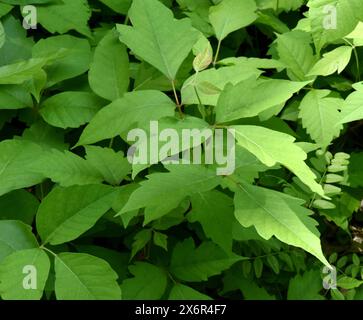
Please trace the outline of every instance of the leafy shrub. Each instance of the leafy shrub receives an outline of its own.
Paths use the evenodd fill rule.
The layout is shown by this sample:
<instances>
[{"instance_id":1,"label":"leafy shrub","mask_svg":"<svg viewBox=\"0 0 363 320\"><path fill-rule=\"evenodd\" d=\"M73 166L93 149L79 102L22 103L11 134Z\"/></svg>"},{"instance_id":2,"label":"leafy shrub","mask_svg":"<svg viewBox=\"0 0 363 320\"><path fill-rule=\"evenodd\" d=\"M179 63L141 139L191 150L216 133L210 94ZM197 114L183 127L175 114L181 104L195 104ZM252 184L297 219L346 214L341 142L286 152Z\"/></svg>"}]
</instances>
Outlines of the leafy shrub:
<instances>
[{"instance_id":1,"label":"leafy shrub","mask_svg":"<svg viewBox=\"0 0 363 320\"><path fill-rule=\"evenodd\" d=\"M363 154L362 149L363 89L362 82L363 3L359 0L61 0L2 0L0 6L0 293L2 299L283 299L363 299L362 238ZM233 131L235 140L235 171L219 176L216 163L186 164L168 164L160 158L147 164L131 162L129 133L135 128L150 133L155 122L161 129L172 129L179 135L186 129ZM189 147L207 155L207 142L202 139ZM168 140L152 142L152 135L147 140L151 148L163 148ZM179 144L174 156L191 151Z\"/></svg>"}]
</instances>

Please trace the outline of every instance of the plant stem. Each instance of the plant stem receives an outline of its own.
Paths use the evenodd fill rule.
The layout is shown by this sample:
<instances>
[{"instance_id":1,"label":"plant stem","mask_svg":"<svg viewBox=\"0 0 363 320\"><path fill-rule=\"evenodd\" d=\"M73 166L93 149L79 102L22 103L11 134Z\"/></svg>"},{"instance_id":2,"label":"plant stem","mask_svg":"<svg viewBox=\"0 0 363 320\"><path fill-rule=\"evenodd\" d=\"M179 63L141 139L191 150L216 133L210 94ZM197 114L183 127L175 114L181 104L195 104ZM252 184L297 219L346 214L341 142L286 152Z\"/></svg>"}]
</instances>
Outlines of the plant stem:
<instances>
[{"instance_id":1,"label":"plant stem","mask_svg":"<svg viewBox=\"0 0 363 320\"><path fill-rule=\"evenodd\" d=\"M129 15L127 15L124 22L124 25L128 25L129 19Z\"/></svg>"},{"instance_id":2,"label":"plant stem","mask_svg":"<svg viewBox=\"0 0 363 320\"><path fill-rule=\"evenodd\" d=\"M355 58L357 70L356 78L356 82L359 82L360 80L360 66L358 53L356 49L355 45L348 40L344 38L344 41L349 44L352 48Z\"/></svg>"},{"instance_id":3,"label":"plant stem","mask_svg":"<svg viewBox=\"0 0 363 320\"><path fill-rule=\"evenodd\" d=\"M112 148L114 140L114 138L113 136L110 140L109 144L109 148Z\"/></svg>"},{"instance_id":4,"label":"plant stem","mask_svg":"<svg viewBox=\"0 0 363 320\"><path fill-rule=\"evenodd\" d=\"M174 80L171 81L172 86L175 99L178 109L179 113L181 118L183 118L183 113L181 108L181 104L180 104L178 96L176 91L175 84Z\"/></svg>"},{"instance_id":5,"label":"plant stem","mask_svg":"<svg viewBox=\"0 0 363 320\"><path fill-rule=\"evenodd\" d=\"M222 40L219 40L218 43L217 49L213 63L214 68L218 60L219 52L220 52L221 44Z\"/></svg>"},{"instance_id":6,"label":"plant stem","mask_svg":"<svg viewBox=\"0 0 363 320\"><path fill-rule=\"evenodd\" d=\"M53 255L53 256L57 258L58 257L56 253L55 253L49 249L45 247L43 246L45 245L41 245L40 248L41 249L42 249L48 252Z\"/></svg>"},{"instance_id":7,"label":"plant stem","mask_svg":"<svg viewBox=\"0 0 363 320\"><path fill-rule=\"evenodd\" d=\"M203 118L204 121L206 117L206 115L205 110L200 98L196 85L197 83L197 79L199 72L196 72L195 77L193 82L193 86L195 94L196 94L198 101L198 109L201 114Z\"/></svg>"}]
</instances>

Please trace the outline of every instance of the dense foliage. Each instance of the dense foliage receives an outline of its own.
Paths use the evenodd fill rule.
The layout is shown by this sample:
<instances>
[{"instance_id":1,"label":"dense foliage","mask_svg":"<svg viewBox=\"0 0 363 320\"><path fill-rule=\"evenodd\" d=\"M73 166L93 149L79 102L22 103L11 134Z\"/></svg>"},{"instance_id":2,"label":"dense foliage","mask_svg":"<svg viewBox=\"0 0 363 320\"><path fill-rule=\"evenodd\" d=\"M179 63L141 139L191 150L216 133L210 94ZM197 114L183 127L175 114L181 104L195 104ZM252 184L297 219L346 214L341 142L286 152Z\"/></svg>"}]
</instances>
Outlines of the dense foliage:
<instances>
[{"instance_id":1,"label":"dense foliage","mask_svg":"<svg viewBox=\"0 0 363 320\"><path fill-rule=\"evenodd\" d=\"M360 208L363 195L363 86L361 82L363 49L363 4L360 0L45 0L1 0L0 8L0 299L363 299L363 267L360 255L363 248L363 216ZM216 163L188 164L167 164L159 159L148 164L129 163L127 156L131 144L127 137L131 129L140 128L150 132L150 122L156 122L160 128L173 129L179 134L185 129L235 130L235 170L232 174L218 175ZM330 288L322 280L334 272ZM162 148L167 141L156 141L156 146ZM187 151L180 145L175 154ZM190 147L197 149L205 140Z\"/></svg>"}]
</instances>

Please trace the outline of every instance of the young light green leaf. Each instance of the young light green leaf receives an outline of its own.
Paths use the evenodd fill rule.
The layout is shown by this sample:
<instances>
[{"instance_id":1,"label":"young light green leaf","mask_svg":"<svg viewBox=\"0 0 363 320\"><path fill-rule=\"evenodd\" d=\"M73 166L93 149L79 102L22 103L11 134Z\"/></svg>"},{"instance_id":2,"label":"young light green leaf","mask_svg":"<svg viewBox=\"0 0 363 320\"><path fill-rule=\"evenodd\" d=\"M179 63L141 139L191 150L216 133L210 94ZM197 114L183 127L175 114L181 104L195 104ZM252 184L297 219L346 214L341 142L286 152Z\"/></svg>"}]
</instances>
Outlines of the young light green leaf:
<instances>
[{"instance_id":1,"label":"young light green leaf","mask_svg":"<svg viewBox=\"0 0 363 320\"><path fill-rule=\"evenodd\" d=\"M95 51L93 60L90 66L89 75L88 73L90 86L95 93L101 97L111 101L113 101L121 97L127 91L129 83L129 61L125 46L120 43L114 31L112 30L102 39L96 48Z\"/></svg>"},{"instance_id":2,"label":"young light green leaf","mask_svg":"<svg viewBox=\"0 0 363 320\"><path fill-rule=\"evenodd\" d=\"M124 43L136 54L162 72L169 80L174 81L177 73L182 63L187 57L198 38L198 32L192 28L190 21L187 19L179 20L175 20L171 11L160 2L156 0L134 0L131 7L129 15L134 27L117 24L117 29L120 34L120 40Z\"/></svg>"},{"instance_id":3,"label":"young light green leaf","mask_svg":"<svg viewBox=\"0 0 363 320\"><path fill-rule=\"evenodd\" d=\"M3 300L40 300L43 295L43 291L48 277L50 266L50 261L47 255L43 250L36 248L37 249L32 249L17 251L6 257L0 265L0 295Z\"/></svg>"},{"instance_id":4,"label":"young light green leaf","mask_svg":"<svg viewBox=\"0 0 363 320\"><path fill-rule=\"evenodd\" d=\"M163 295L166 289L167 283L167 276L166 272L162 270L158 267L149 263L143 262L138 262L128 268L134 277L129 279L124 280L121 286L123 294L123 299L128 300L156 300L160 299Z\"/></svg>"},{"instance_id":5,"label":"young light green leaf","mask_svg":"<svg viewBox=\"0 0 363 320\"><path fill-rule=\"evenodd\" d=\"M55 257L55 293L58 300L121 300L121 291L117 281L118 276L116 273L105 260L87 254L79 253L61 253Z\"/></svg>"},{"instance_id":6,"label":"young light green leaf","mask_svg":"<svg viewBox=\"0 0 363 320\"><path fill-rule=\"evenodd\" d=\"M324 195L322 187L315 181L316 176L306 164L304 161L307 157L306 153L294 143L295 138L289 135L262 127L245 125L243 126L232 126L231 129L235 129L236 138L238 144L252 153L263 163L269 167L271 167L279 163L286 167L290 170L305 184L314 192L320 195ZM284 149L280 147L284 145Z\"/></svg>"},{"instance_id":7,"label":"young light green leaf","mask_svg":"<svg viewBox=\"0 0 363 320\"><path fill-rule=\"evenodd\" d=\"M216 36L219 41L223 40L226 36L232 32L247 26L256 20L258 16L255 12L257 8L254 0L223 0L218 4L210 8L209 19L214 29Z\"/></svg>"},{"instance_id":8,"label":"young light green leaf","mask_svg":"<svg viewBox=\"0 0 363 320\"><path fill-rule=\"evenodd\" d=\"M239 188L236 192L234 201L235 205L235 216L242 226L247 227L254 226L260 235L267 240L274 236L281 241L294 246L300 247L317 257L325 265L330 266L322 252L318 231L315 226L318 223L309 217L312 212L302 206L305 200L298 199L276 191L243 183L239 183Z\"/></svg>"},{"instance_id":9,"label":"young light green leaf","mask_svg":"<svg viewBox=\"0 0 363 320\"><path fill-rule=\"evenodd\" d=\"M359 21L357 25L353 31L344 37L347 39L352 39L355 47L362 46L363 46L363 22Z\"/></svg>"},{"instance_id":10,"label":"young light green leaf","mask_svg":"<svg viewBox=\"0 0 363 320\"><path fill-rule=\"evenodd\" d=\"M44 244L50 243L52 245L56 245L71 241L77 238L93 226L101 216L105 214L112 206L115 194L115 189L109 186L101 185L72 186L67 188L56 187L46 196L40 205L36 217L37 229Z\"/></svg>"}]
</instances>

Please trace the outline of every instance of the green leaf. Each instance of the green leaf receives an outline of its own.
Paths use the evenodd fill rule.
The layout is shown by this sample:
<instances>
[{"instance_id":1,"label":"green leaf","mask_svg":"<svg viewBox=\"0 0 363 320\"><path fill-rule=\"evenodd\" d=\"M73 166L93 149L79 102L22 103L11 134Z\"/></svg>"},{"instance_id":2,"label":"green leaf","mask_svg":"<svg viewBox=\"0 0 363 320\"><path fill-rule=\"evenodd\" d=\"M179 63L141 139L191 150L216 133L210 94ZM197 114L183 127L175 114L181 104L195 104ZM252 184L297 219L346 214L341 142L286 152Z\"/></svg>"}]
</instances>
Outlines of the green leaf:
<instances>
[{"instance_id":1,"label":"green leaf","mask_svg":"<svg viewBox=\"0 0 363 320\"><path fill-rule=\"evenodd\" d=\"M12 10L13 6L9 5L5 3L1 3L3 4L0 4L0 17L2 17L6 15L6 14Z\"/></svg>"},{"instance_id":2,"label":"green leaf","mask_svg":"<svg viewBox=\"0 0 363 320\"><path fill-rule=\"evenodd\" d=\"M217 186L220 180L213 170L197 165L170 165L165 167L170 171L166 173L155 173L147 176L148 180L142 181L139 188L132 193L127 203L121 211L121 214L126 212L131 211L145 207L145 218L144 225L156 219L161 217L177 207L187 196L196 193L210 190Z\"/></svg>"},{"instance_id":3,"label":"green leaf","mask_svg":"<svg viewBox=\"0 0 363 320\"><path fill-rule=\"evenodd\" d=\"M33 40L31 38L27 38L26 31L18 21L12 15L8 15L2 18L2 22L5 32L5 42L2 48L0 48L0 65L5 65L21 61L22 60L27 60L31 58L31 51L34 44Z\"/></svg>"},{"instance_id":4,"label":"green leaf","mask_svg":"<svg viewBox=\"0 0 363 320\"><path fill-rule=\"evenodd\" d=\"M314 192L320 195L324 195L322 187L315 181L316 177L304 161L307 157L306 153L294 143L294 139L292 136L265 128L261 127L244 125L245 126L232 126L230 128L235 130L236 138L238 144L252 153L263 163L268 167L272 167L278 163L280 163L291 171L305 184ZM284 145L284 149L280 147Z\"/></svg>"},{"instance_id":5,"label":"green leaf","mask_svg":"<svg viewBox=\"0 0 363 320\"><path fill-rule=\"evenodd\" d=\"M96 146L86 146L86 160L101 174L105 181L112 185L119 185L122 180L131 172L131 165L128 160L124 156L122 152L116 152L112 149L108 148L104 148Z\"/></svg>"},{"instance_id":6,"label":"green leaf","mask_svg":"<svg viewBox=\"0 0 363 320\"><path fill-rule=\"evenodd\" d=\"M32 232L32 228L30 226L23 223L19 221L11 220L0 220L0 263L9 255L17 251L28 249L36 248L38 247L38 243L35 237Z\"/></svg>"},{"instance_id":7,"label":"green leaf","mask_svg":"<svg viewBox=\"0 0 363 320\"><path fill-rule=\"evenodd\" d=\"M324 300L324 297L319 293L323 288L323 279L322 281L320 270L316 270L312 269L303 273L302 275L297 275L290 280L288 289L288 293L287 300Z\"/></svg>"},{"instance_id":8,"label":"green leaf","mask_svg":"<svg viewBox=\"0 0 363 320\"><path fill-rule=\"evenodd\" d=\"M312 67L318 59L313 55L313 50L310 44L311 42L311 37L309 33L299 30L295 30L290 32L279 35L276 41L277 47L277 52L279 56L280 60L279 61L283 63L287 66L288 74L289 78L295 81L302 81L307 80L307 76Z\"/></svg>"},{"instance_id":9,"label":"green leaf","mask_svg":"<svg viewBox=\"0 0 363 320\"><path fill-rule=\"evenodd\" d=\"M13 5L21 5L38 4L45 4L53 1L55 0L2 0L2 2Z\"/></svg>"},{"instance_id":10,"label":"green leaf","mask_svg":"<svg viewBox=\"0 0 363 320\"><path fill-rule=\"evenodd\" d=\"M21 139L35 143L43 147L43 149L47 149L52 148L60 150L64 150L68 148L68 144L64 143L64 133L61 129L52 127L45 122L41 119L32 124L30 128L25 129Z\"/></svg>"},{"instance_id":11,"label":"green leaf","mask_svg":"<svg viewBox=\"0 0 363 320\"><path fill-rule=\"evenodd\" d=\"M20 109L34 106L30 93L23 87L15 85L2 85L0 88L0 109Z\"/></svg>"},{"instance_id":12,"label":"green leaf","mask_svg":"<svg viewBox=\"0 0 363 320\"><path fill-rule=\"evenodd\" d=\"M78 253L61 253L55 257L55 293L58 300L121 300L121 291L119 286L116 281L118 277L115 272L106 261L88 254Z\"/></svg>"},{"instance_id":13,"label":"green leaf","mask_svg":"<svg viewBox=\"0 0 363 320\"><path fill-rule=\"evenodd\" d=\"M62 34L67 32L71 30L75 30L81 34L91 38L91 33L88 25L88 21L91 16L91 12L87 0L62 0L62 3L56 3L37 7L37 15L39 23L47 30L52 33L58 33Z\"/></svg>"},{"instance_id":14,"label":"green leaf","mask_svg":"<svg viewBox=\"0 0 363 320\"><path fill-rule=\"evenodd\" d=\"M121 98L116 100L107 106L101 109L91 121L89 125L84 130L77 145L85 145L94 143L105 139L109 139L126 132L134 126L141 126L145 123L149 123L152 120L157 120L163 117L174 116L175 105L171 99L159 91L148 90L146 91L138 91L127 93Z\"/></svg>"},{"instance_id":15,"label":"green leaf","mask_svg":"<svg viewBox=\"0 0 363 320\"><path fill-rule=\"evenodd\" d=\"M114 11L118 13L126 15L129 9L132 2L132 0L98 0L103 3Z\"/></svg>"},{"instance_id":16,"label":"green leaf","mask_svg":"<svg viewBox=\"0 0 363 320\"><path fill-rule=\"evenodd\" d=\"M237 0L224 0L217 5L210 8L209 18L212 25L214 29L217 39L221 41L229 34L232 32L247 26L256 20L258 16L255 12L257 8L254 0L245 0L241 1Z\"/></svg>"},{"instance_id":17,"label":"green leaf","mask_svg":"<svg viewBox=\"0 0 363 320\"><path fill-rule=\"evenodd\" d=\"M95 93L101 97L112 101L122 97L127 90L129 85L129 61L125 46L119 42L119 41L113 30L112 30L102 39L96 48L95 51L93 60L90 66L89 79L90 86Z\"/></svg>"},{"instance_id":18,"label":"green leaf","mask_svg":"<svg viewBox=\"0 0 363 320\"><path fill-rule=\"evenodd\" d=\"M52 181L60 184L60 186L66 187L74 185L81 185L101 183L103 179L99 171L91 165L91 163L75 154L68 151L61 152L60 150L52 149L44 153L42 157L39 157L39 161L32 166L34 172L37 172L43 176L51 179Z\"/></svg>"},{"instance_id":19,"label":"green leaf","mask_svg":"<svg viewBox=\"0 0 363 320\"><path fill-rule=\"evenodd\" d=\"M73 186L66 188L56 187L47 195L40 205L38 210L36 219L38 231L44 244L48 243L55 245L71 241L77 238L93 226L101 216L105 214L112 206L114 200L115 190L111 187L103 185L87 185L83 186Z\"/></svg>"},{"instance_id":20,"label":"green leaf","mask_svg":"<svg viewBox=\"0 0 363 320\"><path fill-rule=\"evenodd\" d=\"M363 97L363 89L360 89L350 94L346 99L341 109L341 118L342 118L341 122L342 124L363 119L363 103L362 105Z\"/></svg>"},{"instance_id":21,"label":"green leaf","mask_svg":"<svg viewBox=\"0 0 363 320\"><path fill-rule=\"evenodd\" d=\"M43 179L43 175L34 171L33 166L39 162L39 158L42 154L42 150L41 147L31 142L15 140L7 140L0 142L0 196L10 191L39 184Z\"/></svg>"},{"instance_id":22,"label":"green leaf","mask_svg":"<svg viewBox=\"0 0 363 320\"><path fill-rule=\"evenodd\" d=\"M261 278L263 270L264 265L263 264L262 259L258 258L257 258L253 261L253 265L256 277L259 278Z\"/></svg>"},{"instance_id":23,"label":"green leaf","mask_svg":"<svg viewBox=\"0 0 363 320\"><path fill-rule=\"evenodd\" d=\"M46 58L52 56L56 56L56 59L50 61L50 63L43 68L47 74L47 86L49 87L64 80L66 80L80 75L88 70L91 58L91 50L89 42L85 39L78 38L70 35L61 35L57 36L54 36L39 40L32 48L32 54L34 58Z\"/></svg>"},{"instance_id":24,"label":"green leaf","mask_svg":"<svg viewBox=\"0 0 363 320\"><path fill-rule=\"evenodd\" d=\"M120 34L120 40L128 46L135 54L155 67L159 70L173 82L182 63L187 57L198 38L198 32L192 28L189 19L175 20L171 11L157 0L134 0L131 7L129 14L133 27L117 24L117 29Z\"/></svg>"},{"instance_id":25,"label":"green leaf","mask_svg":"<svg viewBox=\"0 0 363 320\"><path fill-rule=\"evenodd\" d=\"M353 43L355 47L362 46L363 46L363 32L362 34L363 28L363 22L359 21L355 28L352 32L345 36L345 38L352 39L353 39Z\"/></svg>"},{"instance_id":26,"label":"green leaf","mask_svg":"<svg viewBox=\"0 0 363 320\"><path fill-rule=\"evenodd\" d=\"M23 61L8 65L2 66L0 68L0 84L21 84L27 80L32 79L34 73L39 72L46 62L46 59L39 58L36 58L25 61Z\"/></svg>"},{"instance_id":27,"label":"green leaf","mask_svg":"<svg viewBox=\"0 0 363 320\"><path fill-rule=\"evenodd\" d=\"M122 208L124 207L131 195L139 186L137 183L131 183L118 188L118 193L115 198L115 201L112 208L117 213L114 217L120 216L122 221L125 228L127 228L127 227L132 219L138 215L138 210L135 210L124 213L121 213Z\"/></svg>"},{"instance_id":28,"label":"green leaf","mask_svg":"<svg viewBox=\"0 0 363 320\"><path fill-rule=\"evenodd\" d=\"M137 233L134 238L134 241L132 245L131 259L142 249L149 243L152 237L152 230L150 229L143 229Z\"/></svg>"},{"instance_id":29,"label":"green leaf","mask_svg":"<svg viewBox=\"0 0 363 320\"><path fill-rule=\"evenodd\" d=\"M196 72L199 72L205 70L212 63L213 59L213 50L211 45L207 38L206 38L202 35L198 41L194 46L193 49L193 53L195 57L193 61L193 67Z\"/></svg>"},{"instance_id":30,"label":"green leaf","mask_svg":"<svg viewBox=\"0 0 363 320\"><path fill-rule=\"evenodd\" d=\"M342 38L354 30L359 20L362 20L363 16L363 9L360 0L342 0L338 1L334 0L311 0L308 2L309 12L308 11L309 17L308 17L311 27L311 32L314 40L315 46L318 52L326 45Z\"/></svg>"},{"instance_id":31,"label":"green leaf","mask_svg":"<svg viewBox=\"0 0 363 320\"><path fill-rule=\"evenodd\" d=\"M85 92L62 92L62 93L54 95L43 102L40 109L40 113L44 120L52 126L59 127L64 129L69 128L77 128L90 121L101 108L103 105L103 100L91 93Z\"/></svg>"},{"instance_id":32,"label":"green leaf","mask_svg":"<svg viewBox=\"0 0 363 320\"><path fill-rule=\"evenodd\" d=\"M39 201L31 193L26 191L23 189L19 189L6 194L0 197L0 209L1 207L0 216L0 220L19 220L27 224L31 225L34 217L37 211L39 205Z\"/></svg>"},{"instance_id":33,"label":"green leaf","mask_svg":"<svg viewBox=\"0 0 363 320\"><path fill-rule=\"evenodd\" d=\"M182 284L178 283L177 283L175 284L174 284L170 292L168 299L171 300L213 300L210 297L199 292L192 288Z\"/></svg>"},{"instance_id":34,"label":"green leaf","mask_svg":"<svg viewBox=\"0 0 363 320\"><path fill-rule=\"evenodd\" d=\"M320 60L313 66L308 75L314 75L327 76L336 72L339 74L345 69L349 62L351 57L352 51L352 46L341 46L329 52L324 54L322 59Z\"/></svg>"},{"instance_id":35,"label":"green leaf","mask_svg":"<svg viewBox=\"0 0 363 320\"><path fill-rule=\"evenodd\" d=\"M250 78L235 85L227 85L221 94L219 98L216 110L216 121L219 123L227 122L242 118L253 117L268 109L280 104L284 103L291 98L293 94L303 88L308 83L304 82L294 82L286 80L271 79L267 80L256 81ZM238 94L243 91L243 95Z\"/></svg>"},{"instance_id":36,"label":"green leaf","mask_svg":"<svg viewBox=\"0 0 363 320\"><path fill-rule=\"evenodd\" d=\"M312 138L318 144L324 149L331 143L333 139L339 136L340 132L343 128L343 126L339 124L341 117L340 113L338 110L343 101L344 100L338 98L326 97L330 94L330 90L311 90L304 98L301 103L299 109L300 109L299 116L302 120L303 127L304 127Z\"/></svg>"},{"instance_id":37,"label":"green leaf","mask_svg":"<svg viewBox=\"0 0 363 320\"><path fill-rule=\"evenodd\" d=\"M223 271L227 269L232 265L243 258L232 253L227 253L216 245L211 242L203 242L197 249L195 247L193 239L189 238L177 244L174 249L172 255L170 269L174 276L175 276L181 280L189 282L207 281L209 277L220 274Z\"/></svg>"},{"instance_id":38,"label":"green leaf","mask_svg":"<svg viewBox=\"0 0 363 320\"><path fill-rule=\"evenodd\" d=\"M302 248L315 256L325 265L330 266L322 252L318 231L315 227L316 221L310 218L311 211L303 207L304 200L298 199L276 191L243 183L240 183L235 195L234 204L235 202L235 215L240 224L244 227L254 226L261 237L267 240L274 236L284 243Z\"/></svg>"},{"instance_id":39,"label":"green leaf","mask_svg":"<svg viewBox=\"0 0 363 320\"><path fill-rule=\"evenodd\" d=\"M337 286L344 289L348 290L360 287L363 283L363 281L353 278L345 276L342 276L338 278L337 282Z\"/></svg>"},{"instance_id":40,"label":"green leaf","mask_svg":"<svg viewBox=\"0 0 363 320\"><path fill-rule=\"evenodd\" d=\"M359 153L353 153L351 156L349 165L348 170L348 176L349 176L348 180L351 186L354 187L363 187L363 168L361 164L363 163L363 152Z\"/></svg>"},{"instance_id":41,"label":"green leaf","mask_svg":"<svg viewBox=\"0 0 363 320\"><path fill-rule=\"evenodd\" d=\"M50 262L48 256L43 250L36 248L37 249L32 249L17 251L6 257L0 265L0 294L3 300L40 300L43 295L43 291L48 277L50 266Z\"/></svg>"},{"instance_id":42,"label":"green leaf","mask_svg":"<svg viewBox=\"0 0 363 320\"><path fill-rule=\"evenodd\" d=\"M275 300L274 296L269 294L263 287L260 287L254 282L243 279L243 280L240 286L240 290L241 290L246 300Z\"/></svg>"},{"instance_id":43,"label":"green leaf","mask_svg":"<svg viewBox=\"0 0 363 320\"><path fill-rule=\"evenodd\" d=\"M129 267L130 272L135 277L128 279L124 280L121 286L123 294L123 299L128 300L156 300L160 299L163 295L166 289L167 283L167 274L162 270L158 267L148 263L144 262L137 262L136 264Z\"/></svg>"},{"instance_id":44,"label":"green leaf","mask_svg":"<svg viewBox=\"0 0 363 320\"><path fill-rule=\"evenodd\" d=\"M216 190L212 190L204 193L197 193L191 196L192 210L188 215L188 219L192 222L199 222L202 226L205 233L213 242L217 244L227 252L232 251L232 230L235 219L233 213L233 202L231 198Z\"/></svg>"},{"instance_id":45,"label":"green leaf","mask_svg":"<svg viewBox=\"0 0 363 320\"><path fill-rule=\"evenodd\" d=\"M93 245L76 245L77 250L80 252L89 254L97 257L107 261L110 265L114 271L116 271L119 276L119 280L127 278L128 269L129 253L125 252L121 252L117 250L109 249L104 247Z\"/></svg>"},{"instance_id":46,"label":"green leaf","mask_svg":"<svg viewBox=\"0 0 363 320\"><path fill-rule=\"evenodd\" d=\"M192 130L197 129L201 132L209 128L209 124L202 119L196 117L185 115L182 119L179 117L167 117L159 119L157 124L159 133L170 129L175 130L178 134L178 143L175 139L175 144L170 152L169 156L176 156L183 151L191 151L192 148L199 147L205 142L204 138L199 139L191 137L190 141L190 145L184 145L183 140L184 130ZM137 163L137 159L134 159L131 155L132 169L132 178L134 179L139 173L153 164L153 150L150 148L145 151L149 160L148 164ZM167 156L165 152L161 152L162 148L166 148L169 144L170 147L170 141L162 141L158 138L158 147L159 153L157 161L163 161ZM151 145L154 141L155 137L155 133L151 131L150 125L148 122L147 127L142 128L147 134L145 144Z\"/></svg>"},{"instance_id":47,"label":"green leaf","mask_svg":"<svg viewBox=\"0 0 363 320\"><path fill-rule=\"evenodd\" d=\"M153 236L153 241L155 245L160 247L164 249L166 251L168 251L168 236L159 232L154 231Z\"/></svg>"}]
</instances>

